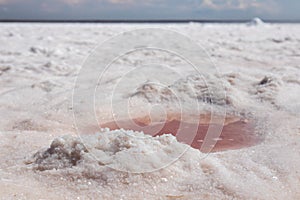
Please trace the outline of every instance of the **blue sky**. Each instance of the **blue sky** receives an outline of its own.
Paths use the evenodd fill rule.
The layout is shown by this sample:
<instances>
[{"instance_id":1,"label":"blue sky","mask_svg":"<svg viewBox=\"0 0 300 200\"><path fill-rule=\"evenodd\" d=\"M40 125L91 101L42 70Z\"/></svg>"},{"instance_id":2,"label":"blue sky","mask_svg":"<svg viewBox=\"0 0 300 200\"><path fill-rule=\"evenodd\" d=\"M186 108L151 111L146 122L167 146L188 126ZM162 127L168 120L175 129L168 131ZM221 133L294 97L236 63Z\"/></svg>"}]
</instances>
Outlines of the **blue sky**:
<instances>
[{"instance_id":1,"label":"blue sky","mask_svg":"<svg viewBox=\"0 0 300 200\"><path fill-rule=\"evenodd\" d=\"M196 19L245 20L255 17L259 17L263 19L284 20L300 20L300 0L143 0L55 0L0 0L0 19L63 19L67 20L86 19L149 19Z\"/></svg>"}]
</instances>

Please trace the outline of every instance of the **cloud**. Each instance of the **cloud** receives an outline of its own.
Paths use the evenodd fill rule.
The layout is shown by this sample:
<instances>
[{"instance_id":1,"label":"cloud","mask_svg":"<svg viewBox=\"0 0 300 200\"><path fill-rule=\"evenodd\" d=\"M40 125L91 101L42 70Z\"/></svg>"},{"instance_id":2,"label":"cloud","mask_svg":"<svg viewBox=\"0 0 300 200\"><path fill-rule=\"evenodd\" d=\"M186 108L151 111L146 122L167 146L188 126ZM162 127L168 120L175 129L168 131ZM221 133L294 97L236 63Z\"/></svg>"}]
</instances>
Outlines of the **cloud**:
<instances>
[{"instance_id":1,"label":"cloud","mask_svg":"<svg viewBox=\"0 0 300 200\"><path fill-rule=\"evenodd\" d=\"M110 3L117 4L131 3L135 2L133 1L135 0L108 0Z\"/></svg>"},{"instance_id":2,"label":"cloud","mask_svg":"<svg viewBox=\"0 0 300 200\"><path fill-rule=\"evenodd\" d=\"M53 3L61 3L65 4L72 5L84 4L88 2L95 2L104 3L104 2L116 4L133 3L138 3L138 1L136 0L53 0ZM27 3L21 0L0 0L0 5L6 5L18 3ZM44 1L36 0L29 0L32 2L36 2L36 4L42 4L43 2ZM147 0L147 2L151 1L152 0ZM45 1L48 2L50 1Z\"/></svg>"},{"instance_id":3,"label":"cloud","mask_svg":"<svg viewBox=\"0 0 300 200\"><path fill-rule=\"evenodd\" d=\"M95 2L104 3L121 4L136 3L136 1L134 0L92 0ZM70 5L74 5L83 4L89 2L91 2L91 0L58 0L61 1L63 3Z\"/></svg>"},{"instance_id":4,"label":"cloud","mask_svg":"<svg viewBox=\"0 0 300 200\"><path fill-rule=\"evenodd\" d=\"M74 5L83 3L87 0L62 0L62 2L67 4Z\"/></svg>"},{"instance_id":5,"label":"cloud","mask_svg":"<svg viewBox=\"0 0 300 200\"><path fill-rule=\"evenodd\" d=\"M6 4L8 1L9 0L0 0L0 4Z\"/></svg>"},{"instance_id":6,"label":"cloud","mask_svg":"<svg viewBox=\"0 0 300 200\"><path fill-rule=\"evenodd\" d=\"M240 10L255 9L259 9L263 11L270 11L274 12L278 10L278 8L276 2L273 0L260 0L262 1L254 0L203 0L201 4L201 7L216 10Z\"/></svg>"},{"instance_id":7,"label":"cloud","mask_svg":"<svg viewBox=\"0 0 300 200\"><path fill-rule=\"evenodd\" d=\"M0 0L0 5L5 5L17 2L19 0Z\"/></svg>"},{"instance_id":8,"label":"cloud","mask_svg":"<svg viewBox=\"0 0 300 200\"><path fill-rule=\"evenodd\" d=\"M170 6L174 5L172 4L172 0L142 0L144 1L138 0L57 0L55 1L59 1L65 4L72 5L82 4L90 2L97 3L102 3L119 4L123 4L140 5L154 5L154 6L158 4L165 3L169 3Z\"/></svg>"}]
</instances>

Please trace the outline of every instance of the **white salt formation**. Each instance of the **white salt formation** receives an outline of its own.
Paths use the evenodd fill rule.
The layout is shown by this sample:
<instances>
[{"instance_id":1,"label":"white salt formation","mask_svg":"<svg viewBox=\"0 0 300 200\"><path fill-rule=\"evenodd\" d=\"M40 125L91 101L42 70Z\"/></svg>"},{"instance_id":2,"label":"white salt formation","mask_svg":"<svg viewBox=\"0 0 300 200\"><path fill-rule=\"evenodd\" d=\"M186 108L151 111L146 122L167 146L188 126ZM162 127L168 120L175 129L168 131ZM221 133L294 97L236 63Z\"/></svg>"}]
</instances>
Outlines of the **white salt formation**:
<instances>
[{"instance_id":1,"label":"white salt formation","mask_svg":"<svg viewBox=\"0 0 300 200\"><path fill-rule=\"evenodd\" d=\"M0 112L2 117L0 123L0 199L264 199L300 199L300 114L300 80L299 50L300 34L300 26L296 24L271 24L260 26L261 20L255 19L250 27L244 24L180 24L148 25L124 24L120 25L100 24L0 24ZM144 49L121 58L112 64L112 71L108 70L103 79L102 87L95 90L95 115L102 124L120 116L119 111L125 111L123 101L130 99L129 105L142 102L146 106L134 108L142 113L151 105L172 108L181 108L177 98L184 100L188 110L196 110L188 102L199 102L199 113L212 111L225 112L255 122L255 133L263 138L263 142L244 148L215 152L208 155L179 142L170 134L154 137L130 130L102 130L94 123L86 124L86 131L77 136L73 121L72 93L76 76L84 60L98 44L121 32L149 26L167 28L187 35L205 48L217 67L219 72L198 74L180 59L165 52ZM164 64L169 67L157 67L155 72L149 65L135 75L136 69L145 61L155 61L156 65ZM109 102L111 91L115 91L113 103L117 106L113 110L104 102ZM82 83L87 89L96 87L88 80ZM165 85L152 84L164 80ZM103 69L96 68L95 72L100 73ZM122 76L129 70L133 71L126 76ZM174 38L174 45L181 47ZM124 41L121 45L126 46L128 41ZM87 115L83 112L78 114Z\"/></svg>"},{"instance_id":2,"label":"white salt formation","mask_svg":"<svg viewBox=\"0 0 300 200\"><path fill-rule=\"evenodd\" d=\"M84 188L83 193L96 189L98 198L111 198L109 191L113 191L114 198L167 198L200 199L204 198L241 199L249 198L268 199L272 193L280 198L287 197L291 199L297 197L296 186L291 186L284 191L280 190L284 187L285 173L289 173L295 175L287 182L296 181L297 174L287 171L299 165L295 159L287 169L284 163L286 150L281 147L276 147L270 152L264 151L265 145L255 147L238 151L211 154L204 159L205 155L196 150L177 142L173 135L166 135L154 138L137 132L119 130L121 131L107 131L86 137L83 141L74 136L65 136L54 140L48 149L42 150L36 153L27 164L39 174L46 177L53 176L75 181L77 189ZM289 152L290 158L297 158L299 154L296 149L300 145L294 144L293 151ZM270 157L280 150L282 157L275 162ZM234 163L227 163L228 158ZM176 162L170 162L170 157ZM245 178L248 182L242 182Z\"/></svg>"},{"instance_id":3,"label":"white salt formation","mask_svg":"<svg viewBox=\"0 0 300 200\"><path fill-rule=\"evenodd\" d=\"M121 130L117 131L112 131L104 132L80 138L72 136L65 136L54 140L48 149L40 151L33 155L32 160L27 163L33 163L33 168L40 171L56 169L65 169L77 167L82 170L87 170L82 173L92 178L92 175L87 173L97 173L110 168L131 173L140 173L156 171L170 164L178 159L184 153L188 146L177 142L175 137L171 135L165 135L153 138L149 135L145 135L142 133L130 131Z\"/></svg>"},{"instance_id":4,"label":"white salt formation","mask_svg":"<svg viewBox=\"0 0 300 200\"><path fill-rule=\"evenodd\" d=\"M256 17L252 19L248 24L250 26L254 26L263 25L264 23L260 18Z\"/></svg>"}]
</instances>

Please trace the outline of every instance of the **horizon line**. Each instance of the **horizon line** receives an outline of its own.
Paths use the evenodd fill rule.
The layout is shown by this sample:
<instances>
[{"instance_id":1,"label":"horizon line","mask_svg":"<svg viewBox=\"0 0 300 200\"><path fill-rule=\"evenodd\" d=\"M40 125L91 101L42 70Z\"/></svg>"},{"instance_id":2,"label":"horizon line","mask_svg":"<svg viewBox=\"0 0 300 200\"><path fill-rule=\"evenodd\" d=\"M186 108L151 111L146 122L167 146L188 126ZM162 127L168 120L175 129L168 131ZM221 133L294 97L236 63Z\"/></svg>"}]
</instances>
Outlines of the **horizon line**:
<instances>
[{"instance_id":1,"label":"horizon line","mask_svg":"<svg viewBox=\"0 0 300 200\"><path fill-rule=\"evenodd\" d=\"M244 19L238 20L240 19L228 19L224 20L216 19L100 19L102 20L96 19L54 19L4 19L0 19L0 23L193 23L191 22L200 23L244 23L251 22L251 19L248 20ZM262 20L263 22L270 23L300 23L300 20L279 20L273 19L275 20Z\"/></svg>"}]
</instances>

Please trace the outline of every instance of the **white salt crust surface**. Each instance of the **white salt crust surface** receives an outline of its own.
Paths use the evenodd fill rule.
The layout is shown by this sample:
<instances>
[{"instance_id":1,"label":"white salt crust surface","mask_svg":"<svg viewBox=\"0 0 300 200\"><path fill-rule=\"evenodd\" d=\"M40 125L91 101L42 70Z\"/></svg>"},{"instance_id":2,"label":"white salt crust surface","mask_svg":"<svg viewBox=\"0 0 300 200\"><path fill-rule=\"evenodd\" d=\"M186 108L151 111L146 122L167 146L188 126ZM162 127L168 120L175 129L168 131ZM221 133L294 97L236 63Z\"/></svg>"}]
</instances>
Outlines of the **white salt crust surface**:
<instances>
[{"instance_id":1,"label":"white salt crust surface","mask_svg":"<svg viewBox=\"0 0 300 200\"><path fill-rule=\"evenodd\" d=\"M2 118L0 122L0 199L180 199L299 199L300 139L299 99L300 95L300 48L300 26L296 24L265 24L261 23L241 24L193 24L182 25L86 24L0 24L0 93L0 111ZM168 135L154 138L132 131L120 131L98 130L96 134L82 136L87 149L78 138L73 123L71 98L76 74L84 60L99 43L121 32L146 27L160 27L174 30L187 35L207 49L219 70L219 74L211 74L205 79L214 89L213 95L207 95L205 85L190 71L182 69L183 78L173 79L173 75L166 76L167 72L162 71L157 77L169 79L169 88L179 93L187 101L196 99L206 109L207 105L221 111L226 107L228 112L251 116L257 123L256 132L266 137L262 143L248 148L212 153L207 156L200 152L176 141L173 136ZM120 89L121 93L116 95L116 103L129 96L134 100L150 103L159 103L167 106L177 106L176 99L168 91L156 86L148 85L150 81L141 76L131 84L139 86L137 90L127 90L131 83ZM106 76L106 84L102 92L110 91L122 73L123 66L137 65L151 54L159 62L165 62L176 67L182 62L162 53L139 51L115 64L120 70ZM104 102L106 97L101 96L99 105L103 107L99 115L104 120L112 117ZM182 151L186 152L169 165L153 172L131 173L160 167L170 158L175 158ZM224 101L218 87L214 84L221 75L227 96ZM47 148L56 147L54 152L47 154ZM149 157L142 153L160 152ZM143 165L135 164L142 160Z\"/></svg>"}]
</instances>

